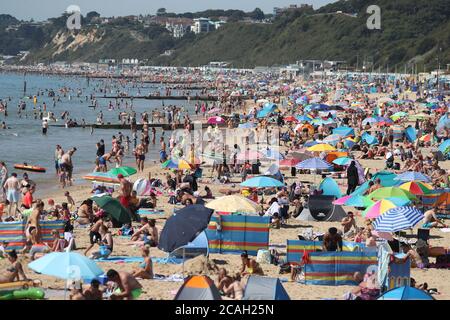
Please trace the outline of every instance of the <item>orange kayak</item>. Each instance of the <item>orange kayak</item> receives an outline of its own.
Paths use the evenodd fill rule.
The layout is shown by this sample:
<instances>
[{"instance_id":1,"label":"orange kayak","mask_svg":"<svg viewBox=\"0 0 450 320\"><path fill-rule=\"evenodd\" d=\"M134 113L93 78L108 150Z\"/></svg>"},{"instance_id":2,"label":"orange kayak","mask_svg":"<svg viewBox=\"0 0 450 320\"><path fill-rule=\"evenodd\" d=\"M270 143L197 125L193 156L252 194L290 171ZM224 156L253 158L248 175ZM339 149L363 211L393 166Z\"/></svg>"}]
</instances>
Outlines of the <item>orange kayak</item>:
<instances>
[{"instance_id":1,"label":"orange kayak","mask_svg":"<svg viewBox=\"0 0 450 320\"><path fill-rule=\"evenodd\" d=\"M28 171L34 172L38 172L45 173L46 171L46 169L42 167L29 165L25 163L26 164L15 164L14 167L16 169Z\"/></svg>"}]
</instances>

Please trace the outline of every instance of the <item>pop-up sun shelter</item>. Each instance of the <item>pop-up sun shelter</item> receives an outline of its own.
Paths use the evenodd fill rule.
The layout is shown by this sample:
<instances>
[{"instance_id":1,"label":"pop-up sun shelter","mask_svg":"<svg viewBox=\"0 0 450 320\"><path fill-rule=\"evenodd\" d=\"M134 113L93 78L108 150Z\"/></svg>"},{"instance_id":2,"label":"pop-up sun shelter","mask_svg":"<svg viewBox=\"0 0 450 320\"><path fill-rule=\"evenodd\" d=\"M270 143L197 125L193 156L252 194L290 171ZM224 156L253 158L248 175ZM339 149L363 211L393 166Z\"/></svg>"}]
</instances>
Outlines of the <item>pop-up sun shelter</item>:
<instances>
[{"instance_id":1,"label":"pop-up sun shelter","mask_svg":"<svg viewBox=\"0 0 450 320\"><path fill-rule=\"evenodd\" d=\"M247 284L245 288L243 300L290 300L290 298L283 286L281 282L278 278L274 278L259 276L255 276L253 275L248 278Z\"/></svg>"},{"instance_id":2,"label":"pop-up sun shelter","mask_svg":"<svg viewBox=\"0 0 450 320\"><path fill-rule=\"evenodd\" d=\"M219 292L212 279L207 276L197 275L186 277L184 284L180 288L175 296L174 300L222 300Z\"/></svg>"},{"instance_id":3,"label":"pop-up sun shelter","mask_svg":"<svg viewBox=\"0 0 450 320\"><path fill-rule=\"evenodd\" d=\"M208 256L209 252L208 239L204 230L191 242L174 250L169 254L169 258L182 259L188 259L193 258L197 256L202 255Z\"/></svg>"}]
</instances>

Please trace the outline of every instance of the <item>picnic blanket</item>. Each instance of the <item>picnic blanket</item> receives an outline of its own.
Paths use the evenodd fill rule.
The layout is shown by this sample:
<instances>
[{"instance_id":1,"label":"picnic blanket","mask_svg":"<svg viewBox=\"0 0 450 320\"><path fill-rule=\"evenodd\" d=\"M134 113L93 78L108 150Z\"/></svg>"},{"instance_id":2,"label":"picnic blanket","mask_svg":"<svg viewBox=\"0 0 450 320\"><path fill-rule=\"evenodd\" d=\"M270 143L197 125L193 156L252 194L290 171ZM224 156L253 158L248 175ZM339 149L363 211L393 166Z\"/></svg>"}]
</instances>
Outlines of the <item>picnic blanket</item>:
<instances>
[{"instance_id":1,"label":"picnic blanket","mask_svg":"<svg viewBox=\"0 0 450 320\"><path fill-rule=\"evenodd\" d=\"M5 252L9 252L13 250L21 250L25 246L26 240L25 229L26 225L25 221L17 221L13 222L0 222L0 242L7 242L8 244L7 248L5 248ZM51 233L52 230L56 230L60 233L60 237L64 235L64 228L65 222L61 220L50 221L46 220L42 220L38 223L40 224L42 240L43 243L48 244L53 240Z\"/></svg>"},{"instance_id":2,"label":"picnic blanket","mask_svg":"<svg viewBox=\"0 0 450 320\"><path fill-rule=\"evenodd\" d=\"M137 211L137 214L141 216L144 215L163 215L165 214L164 210L155 209L147 208L142 208Z\"/></svg>"}]
</instances>

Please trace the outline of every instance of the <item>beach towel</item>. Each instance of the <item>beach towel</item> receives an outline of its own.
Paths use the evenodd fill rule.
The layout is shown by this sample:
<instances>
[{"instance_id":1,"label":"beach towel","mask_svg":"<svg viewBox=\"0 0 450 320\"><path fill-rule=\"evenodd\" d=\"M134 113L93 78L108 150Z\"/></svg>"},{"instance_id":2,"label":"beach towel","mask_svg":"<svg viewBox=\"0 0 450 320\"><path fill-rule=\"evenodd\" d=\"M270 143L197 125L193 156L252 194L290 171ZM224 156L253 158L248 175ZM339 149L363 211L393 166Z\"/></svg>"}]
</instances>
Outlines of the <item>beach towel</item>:
<instances>
[{"instance_id":1,"label":"beach towel","mask_svg":"<svg viewBox=\"0 0 450 320\"><path fill-rule=\"evenodd\" d=\"M174 282L182 282L184 281L184 277L180 274L175 274L167 276L155 274L153 279L151 279L157 281Z\"/></svg>"},{"instance_id":2,"label":"beach towel","mask_svg":"<svg viewBox=\"0 0 450 320\"><path fill-rule=\"evenodd\" d=\"M133 263L137 262L140 263L144 261L144 258L142 257L137 257L119 256L111 256L107 258L105 258L95 259L96 262L104 262L123 263Z\"/></svg>"},{"instance_id":3,"label":"beach towel","mask_svg":"<svg viewBox=\"0 0 450 320\"><path fill-rule=\"evenodd\" d=\"M154 263L163 264L181 264L183 263L183 259L182 258L168 257L154 257L156 258L152 258L152 260Z\"/></svg>"},{"instance_id":4,"label":"beach towel","mask_svg":"<svg viewBox=\"0 0 450 320\"><path fill-rule=\"evenodd\" d=\"M137 211L137 214L141 216L144 215L163 215L165 213L164 210L154 209L146 208L142 208Z\"/></svg>"}]
</instances>

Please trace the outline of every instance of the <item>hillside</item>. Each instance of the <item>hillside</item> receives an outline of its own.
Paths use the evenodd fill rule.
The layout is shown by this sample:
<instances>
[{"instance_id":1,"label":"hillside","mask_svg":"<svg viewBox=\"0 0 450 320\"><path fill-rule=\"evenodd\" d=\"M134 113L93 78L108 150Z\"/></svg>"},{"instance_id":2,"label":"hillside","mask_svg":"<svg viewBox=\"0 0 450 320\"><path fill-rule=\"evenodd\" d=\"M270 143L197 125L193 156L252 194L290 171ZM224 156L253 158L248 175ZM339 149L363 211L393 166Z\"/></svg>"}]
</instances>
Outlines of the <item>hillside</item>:
<instances>
[{"instance_id":1,"label":"hillside","mask_svg":"<svg viewBox=\"0 0 450 320\"><path fill-rule=\"evenodd\" d=\"M271 65L291 63L301 59L323 59L344 60L355 66L357 58L361 67L363 60L373 61L375 67L388 65L392 70L396 64L400 67L411 59L428 52L423 61L416 61L421 71L424 66L428 69L436 64L434 52L439 41L442 50L441 60L450 61L450 7L447 0L402 0L398 1L382 0L351 0L337 2L321 8L312 14L299 12L284 15L276 20L273 25L258 25L230 24L218 31L201 37L193 43L177 48L172 64L189 65L200 65L213 61L230 61L237 66ZM381 30L369 30L366 26L367 15L366 10L367 6L375 3L381 7ZM341 14L325 14L338 11L357 14L357 18Z\"/></svg>"},{"instance_id":2,"label":"hillside","mask_svg":"<svg viewBox=\"0 0 450 320\"><path fill-rule=\"evenodd\" d=\"M284 13L276 17L271 24L253 24L238 22L230 22L218 30L205 34L195 35L191 33L180 39L173 38L165 28L158 25L152 25L146 28L140 23L123 18L106 25L86 24L82 31L72 32L65 29L65 16L53 19L43 27L23 26L16 30L6 32L7 21L16 23L14 17L0 16L0 52L4 54L15 54L22 49L32 51L25 62L29 63L61 61L80 61L95 62L103 58L137 58L151 64L180 65L204 65L212 61L228 61L237 67L266 66L293 63L300 59L345 60L350 65L362 66L364 61L368 68L396 69L402 70L406 62L416 62L419 71L429 70L437 65L437 48L441 47L440 57L442 64L450 63L450 7L447 0L342 0L315 10L308 8ZM367 15L366 8L374 3L381 7L381 30L369 30L366 26ZM160 56L167 50L173 50L172 56Z\"/></svg>"}]
</instances>

